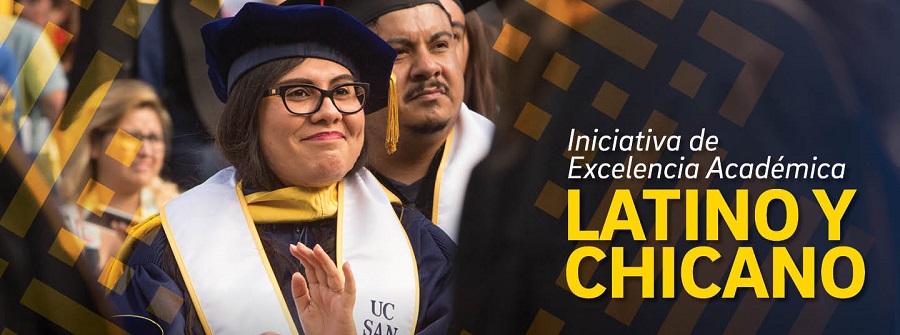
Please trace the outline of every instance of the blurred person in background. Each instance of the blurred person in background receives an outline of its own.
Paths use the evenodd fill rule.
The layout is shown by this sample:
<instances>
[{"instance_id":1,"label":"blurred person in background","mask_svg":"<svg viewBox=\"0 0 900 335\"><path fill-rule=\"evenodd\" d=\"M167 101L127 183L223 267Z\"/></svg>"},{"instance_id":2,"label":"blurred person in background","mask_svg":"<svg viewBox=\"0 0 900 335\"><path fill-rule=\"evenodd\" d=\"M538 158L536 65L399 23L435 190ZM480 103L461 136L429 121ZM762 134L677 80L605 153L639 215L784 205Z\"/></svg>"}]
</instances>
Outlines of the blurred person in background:
<instances>
[{"instance_id":1,"label":"blurred person in background","mask_svg":"<svg viewBox=\"0 0 900 335\"><path fill-rule=\"evenodd\" d=\"M18 0L16 1L23 5L20 17L28 20L41 28L45 27L50 20L54 9L63 1L61 0Z\"/></svg>"},{"instance_id":2,"label":"blurred person in background","mask_svg":"<svg viewBox=\"0 0 900 335\"><path fill-rule=\"evenodd\" d=\"M79 25L79 15L80 11L78 5L72 2L64 0L16 0L22 5L19 17L26 19L38 27L44 29L45 33L61 58L60 62L63 69L66 74L71 70L75 47L68 47L77 43Z\"/></svg>"},{"instance_id":3,"label":"blurred person in background","mask_svg":"<svg viewBox=\"0 0 900 335\"><path fill-rule=\"evenodd\" d=\"M18 62L11 50L4 45L0 44L0 98L0 116L0 133L4 136L14 136L15 132L15 107L18 100L20 100L18 87L14 85L17 74L17 68ZM5 151L9 148L1 148Z\"/></svg>"},{"instance_id":4,"label":"blurred person in background","mask_svg":"<svg viewBox=\"0 0 900 335\"><path fill-rule=\"evenodd\" d=\"M59 117L67 96L68 83L62 68L59 64L59 56L48 37L43 33L43 29L28 20L16 20L10 15L2 14L0 18L0 31L9 31L3 43L14 55L17 61L18 77L11 85L19 92L19 99L16 103L11 127L15 135L3 135L3 146L9 145L16 137L26 153L34 159L44 147L39 169L47 176L55 175L61 169L55 140L49 136L51 129Z\"/></svg>"},{"instance_id":5,"label":"blurred person in background","mask_svg":"<svg viewBox=\"0 0 900 335\"><path fill-rule=\"evenodd\" d=\"M55 25L48 31L52 42L56 48L61 58L60 62L63 69L68 77L73 65L75 51L78 41L80 25L80 7L76 4L70 1L58 1L51 12L50 19Z\"/></svg>"},{"instance_id":6,"label":"blurred person in background","mask_svg":"<svg viewBox=\"0 0 900 335\"><path fill-rule=\"evenodd\" d=\"M42 33L50 17L50 11L53 7L53 2L49 0L30 0L21 2L24 6L20 15L27 20L16 20L10 16L0 17L0 30L10 32L4 44L9 46L15 54L21 68L21 72L24 76L21 80L23 100L19 114L37 119L41 117L45 117L51 126L59 117L67 95L68 82L62 68L59 64L59 54L48 36ZM19 119L20 123L26 122Z\"/></svg>"},{"instance_id":7,"label":"blurred person in background","mask_svg":"<svg viewBox=\"0 0 900 335\"><path fill-rule=\"evenodd\" d=\"M496 120L496 115L498 111L496 87L493 78L493 62L491 56L492 47L490 41L496 38L497 33L492 31L490 27L484 23L477 12L471 11L464 13L462 5L458 0L441 0L440 2L450 15L453 37L457 42L456 51L460 66L464 69L465 88L463 101L471 109L479 112L492 121Z\"/></svg>"},{"instance_id":8,"label":"blurred person in background","mask_svg":"<svg viewBox=\"0 0 900 335\"><path fill-rule=\"evenodd\" d=\"M72 82L96 81L101 74L87 72L88 66L99 50L122 63L116 78L140 79L154 87L172 117L173 139L164 173L182 189L188 189L200 183L227 165L215 147L213 137L223 105L216 97L208 82L203 46L198 32L201 26L220 14L205 12L192 1L173 0L143 1L108 0L80 10L78 42L74 45L74 62L69 76Z\"/></svg>"},{"instance_id":9,"label":"blurred person in background","mask_svg":"<svg viewBox=\"0 0 900 335\"><path fill-rule=\"evenodd\" d=\"M99 101L99 107L80 141L76 146L61 179L61 194L70 202L64 212L68 213L70 229L86 241L86 256L91 258L99 271L105 266L108 259L116 253L126 237L126 230L132 222L139 222L155 212L178 194L176 185L161 179L160 174L165 158L171 131L171 119L152 87L138 80L119 79L112 82L105 97L99 96L105 91L99 88L89 101ZM127 165L113 157L134 155L133 161ZM111 190L114 195L109 199L105 199ZM83 108L94 108L90 102Z\"/></svg>"}]
</instances>

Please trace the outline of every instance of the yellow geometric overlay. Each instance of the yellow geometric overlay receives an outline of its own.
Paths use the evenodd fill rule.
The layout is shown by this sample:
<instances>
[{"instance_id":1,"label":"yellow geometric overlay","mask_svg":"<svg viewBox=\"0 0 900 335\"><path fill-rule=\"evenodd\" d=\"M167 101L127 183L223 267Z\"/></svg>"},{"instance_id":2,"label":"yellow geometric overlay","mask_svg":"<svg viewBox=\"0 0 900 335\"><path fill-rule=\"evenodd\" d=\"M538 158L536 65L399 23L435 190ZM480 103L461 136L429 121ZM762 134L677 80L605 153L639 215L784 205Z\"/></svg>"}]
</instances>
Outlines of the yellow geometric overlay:
<instances>
[{"instance_id":1,"label":"yellow geometric overlay","mask_svg":"<svg viewBox=\"0 0 900 335\"><path fill-rule=\"evenodd\" d=\"M669 19L674 19L684 0L640 0L641 3L663 15Z\"/></svg>"},{"instance_id":2,"label":"yellow geometric overlay","mask_svg":"<svg viewBox=\"0 0 900 335\"><path fill-rule=\"evenodd\" d=\"M126 166L130 166L141 148L142 144L141 140L118 128L115 134L105 152L105 154Z\"/></svg>"},{"instance_id":3,"label":"yellow geometric overlay","mask_svg":"<svg viewBox=\"0 0 900 335\"><path fill-rule=\"evenodd\" d=\"M83 9L86 10L90 9L91 6L94 0L69 0L73 3L77 5Z\"/></svg>"},{"instance_id":4,"label":"yellow geometric overlay","mask_svg":"<svg viewBox=\"0 0 900 335\"><path fill-rule=\"evenodd\" d=\"M59 230L56 238L48 252L51 255L70 266L73 265L83 250L86 244L84 240L64 228Z\"/></svg>"},{"instance_id":5,"label":"yellow geometric overlay","mask_svg":"<svg viewBox=\"0 0 900 335\"><path fill-rule=\"evenodd\" d=\"M182 297L168 289L162 286L159 286L148 307L148 311L166 322L171 323L184 302Z\"/></svg>"},{"instance_id":6,"label":"yellow geometric overlay","mask_svg":"<svg viewBox=\"0 0 900 335\"><path fill-rule=\"evenodd\" d=\"M113 197L115 192L92 178L90 178L76 202L77 204L98 216L102 216L106 210Z\"/></svg>"},{"instance_id":7,"label":"yellow geometric overlay","mask_svg":"<svg viewBox=\"0 0 900 335\"><path fill-rule=\"evenodd\" d=\"M579 65L559 53L555 53L548 65L543 74L543 78L564 90L567 90L577 73L580 67Z\"/></svg>"},{"instance_id":8,"label":"yellow geometric overlay","mask_svg":"<svg viewBox=\"0 0 900 335\"><path fill-rule=\"evenodd\" d=\"M138 37L146 24L145 20L149 19L149 15L140 15L141 11L146 11L149 13L153 11L158 1L156 0L126 0L120 11L114 21L113 26L124 32L134 38L138 38Z\"/></svg>"},{"instance_id":9,"label":"yellow geometric overlay","mask_svg":"<svg viewBox=\"0 0 900 335\"><path fill-rule=\"evenodd\" d=\"M17 210L5 212L0 220L0 225L21 237L25 236L40 209L51 192L47 180L54 184L60 175L45 176L40 170L38 161L29 168L24 178L25 182L20 186L10 203L9 208L16 208ZM78 111L83 107L79 104L93 93L101 97L105 95L109 86L98 82L82 80L78 85L63 109L63 114L78 113L79 117L65 130L60 129L60 122L56 123L52 132L54 138L61 139L67 143L73 143L78 142L72 138L80 138L97 109L89 108ZM98 52L89 65L84 77L97 78L106 82L112 79L121 67L120 63L102 52ZM59 165L64 167L72 154L71 150L59 151ZM46 143L41 149L39 155L46 154L50 146Z\"/></svg>"},{"instance_id":10,"label":"yellow geometric overlay","mask_svg":"<svg viewBox=\"0 0 900 335\"><path fill-rule=\"evenodd\" d=\"M551 181L548 181L540 193L534 205L554 217L558 219L560 218L567 205L567 197L566 190Z\"/></svg>"},{"instance_id":11,"label":"yellow geometric overlay","mask_svg":"<svg viewBox=\"0 0 900 335\"><path fill-rule=\"evenodd\" d=\"M493 45L493 49L515 62L518 61L532 38L520 30L514 27L509 24L505 24L497 39Z\"/></svg>"},{"instance_id":12,"label":"yellow geometric overlay","mask_svg":"<svg viewBox=\"0 0 900 335\"><path fill-rule=\"evenodd\" d=\"M538 141L551 118L551 115L530 103L526 103L526 104L516 121L514 125L515 128Z\"/></svg>"},{"instance_id":13,"label":"yellow geometric overlay","mask_svg":"<svg viewBox=\"0 0 900 335\"><path fill-rule=\"evenodd\" d=\"M737 125L743 126L762 94L784 54L781 50L719 14L711 11L701 26L698 36L704 39L745 63L745 67L741 71L736 79L732 88L719 110L720 115Z\"/></svg>"},{"instance_id":14,"label":"yellow geometric overlay","mask_svg":"<svg viewBox=\"0 0 900 335\"><path fill-rule=\"evenodd\" d=\"M4 15L9 16L14 14L12 8L14 1L5 0L4 1L0 1L0 15Z\"/></svg>"},{"instance_id":15,"label":"yellow geometric overlay","mask_svg":"<svg viewBox=\"0 0 900 335\"><path fill-rule=\"evenodd\" d=\"M133 38L137 38L142 28L139 24L138 19L138 15L137 0L126 0L120 11L114 21L113 26L124 32Z\"/></svg>"},{"instance_id":16,"label":"yellow geometric overlay","mask_svg":"<svg viewBox=\"0 0 900 335\"><path fill-rule=\"evenodd\" d=\"M158 227L148 231L147 233L143 234L140 238L141 242L145 243L146 245L150 245L153 241L160 230L159 227ZM131 232L129 228L129 230L129 236Z\"/></svg>"},{"instance_id":17,"label":"yellow geometric overlay","mask_svg":"<svg viewBox=\"0 0 900 335\"><path fill-rule=\"evenodd\" d=\"M526 0L527 3L630 63L646 71L649 64L654 74L665 73L659 80L691 99L708 91L704 85L709 69L706 63L690 63L686 60L650 63L658 46L647 37L658 37L650 26L661 22L652 14L632 28L611 17L604 11L626 1L548 0ZM731 86L722 86L728 93L717 107L720 117L741 128L752 113L785 54L782 50L716 12L708 11L696 16L688 34L695 32L704 48L711 46L721 49L721 57L731 56L744 63ZM688 298L682 291L672 307L666 307L668 314L659 330L659 334L688 334L698 330L695 326L712 308L711 301ZM778 300L758 299L748 294L744 296L730 320L724 333L757 333ZM789 334L822 333L841 301L833 299L807 300L803 309L795 319ZM579 65L559 53L564 52L586 65L567 49L558 50L548 49L541 52L554 54L542 77L563 90L574 92L577 88L569 89L577 73ZM722 240L709 244L722 254L715 266L698 267L695 275L699 283L719 283L728 270L724 264L731 264L741 243L724 235ZM605 80L590 105L615 120L631 97L636 97L640 91L635 87L634 96ZM625 285L625 299L611 299L605 309L605 313L627 326L632 324L643 302L640 285ZM647 240L642 246L658 249L682 243L686 224L686 204L670 203L668 225L660 225L661 233L670 238L664 241ZM517 118L513 127L539 141L555 109L543 110L528 102ZM612 191L622 189L629 190L635 198L640 196L645 180L614 180L588 223L586 230L600 230L609 209ZM548 179L535 202L536 207L556 218L561 217L566 207L564 189ZM802 217L798 232L785 243L792 255L809 243L814 232L822 225L822 215ZM556 334L562 330L564 321L542 309L534 319L528 334ZM678 120L654 110L643 129L644 135L651 127L655 136L672 135L678 127ZM691 13L678 14L685 0L637 0L644 5L672 21L677 15L686 20ZM872 243L872 237L851 225L843 242L854 247L865 255ZM697 152L687 159L701 166L699 171L707 171L716 156L724 161L729 152L721 147L714 152ZM683 178L674 189L698 191L701 203L712 180ZM750 190L750 196L755 198L764 190L776 187L776 183L749 181L738 188ZM589 283L597 270L597 262L588 261L578 267L582 283ZM661 155L651 152L631 152L634 161L647 164L659 161ZM534 36L535 40L529 52L535 53L542 46L543 35L533 29L515 30L525 36ZM594 246L606 252L611 242L580 242L577 247ZM816 213L806 207L816 207L813 201L800 197L801 213ZM588 156L588 153L563 150L566 159L576 156ZM563 270L555 283L564 289L568 290ZM523 48L513 57L497 49L507 57L517 62L524 52ZM761 268L771 270L772 259L770 255ZM632 266L641 264L641 252L632 261ZM661 269L655 268L655 279L660 280ZM561 69L564 62L571 66L568 72ZM656 226L646 235L656 236ZM818 296L827 296L820 286ZM640 73L626 68L628 75ZM663 44L668 53L673 45ZM591 162L595 159L592 155L583 161ZM675 48L690 48L682 43ZM658 253L655 264L662 263ZM684 6L685 12L696 8ZM575 130L575 136L582 136L582 132ZM585 126L581 131L588 132L592 130ZM652 68L663 64L666 69ZM679 100L684 101L684 96L675 96ZM531 28L523 23L520 28ZM590 75L585 72L579 79Z\"/></svg>"},{"instance_id":18,"label":"yellow geometric overlay","mask_svg":"<svg viewBox=\"0 0 900 335\"><path fill-rule=\"evenodd\" d=\"M49 80L56 66L47 66L47 64L59 64L59 54L53 50L47 50L49 45L38 43L29 54L18 74L14 84L24 88L28 91L40 92ZM59 31L63 32L63 51L73 36L60 27L49 21L41 34L48 36L54 31ZM34 106L35 100L22 101L21 109L23 118L28 115ZM22 82L22 79L28 77L35 79L27 82ZM26 75L24 71L32 71L31 76ZM4 142L4 147L7 147ZM51 57L49 59L44 57Z\"/></svg>"},{"instance_id":19,"label":"yellow geometric overlay","mask_svg":"<svg viewBox=\"0 0 900 335\"><path fill-rule=\"evenodd\" d=\"M0 25L0 40L1 40L5 41L7 38L13 27L13 25ZM17 20L18 18L18 14L13 15L9 18L12 20ZM18 1L13 3L18 4ZM4 0L7 1L9 0Z\"/></svg>"},{"instance_id":20,"label":"yellow geometric overlay","mask_svg":"<svg viewBox=\"0 0 900 335\"><path fill-rule=\"evenodd\" d=\"M570 1L548 0L525 0L530 4L569 27L580 33L641 69L645 69L657 48L656 44L632 29L586 3L579 0Z\"/></svg>"},{"instance_id":21,"label":"yellow geometric overlay","mask_svg":"<svg viewBox=\"0 0 900 335\"><path fill-rule=\"evenodd\" d=\"M112 280L108 281L102 280L110 275L112 269L125 269L126 265L120 261L115 257L110 257L107 263L101 273L99 277L98 282L100 283L109 290L113 290L120 285L118 284L122 277L125 273L123 272L117 273L118 277L113 281ZM125 285L122 285L122 289L124 290ZM122 294L122 292L118 292L116 293Z\"/></svg>"},{"instance_id":22,"label":"yellow geometric overlay","mask_svg":"<svg viewBox=\"0 0 900 335\"><path fill-rule=\"evenodd\" d=\"M202 11L211 17L215 17L220 10L222 5L222 0L191 0L191 5L196 8Z\"/></svg>"},{"instance_id":23,"label":"yellow geometric overlay","mask_svg":"<svg viewBox=\"0 0 900 335\"><path fill-rule=\"evenodd\" d=\"M540 309L534 319L526 334L527 335L548 335L559 334L562 330L564 326L564 321L543 309Z\"/></svg>"},{"instance_id":24,"label":"yellow geometric overlay","mask_svg":"<svg viewBox=\"0 0 900 335\"><path fill-rule=\"evenodd\" d=\"M13 87L19 87L28 92L41 92L49 80L55 68L45 64L55 64L59 63L59 54L46 43L37 43L32 49L22 66L14 81L11 85ZM19 99L17 102L22 113L19 120L13 120L19 128L36 103L36 99ZM52 31L57 30L62 32L63 41L63 49L67 46L73 35L60 28L50 21L43 31L43 35L49 35ZM10 147L15 137L15 134L7 134L5 128L0 134L0 146L4 151ZM8 91L3 101L12 101L12 91ZM7 34L10 32L5 30L1 34ZM23 78L31 78L26 82ZM30 75L26 74L26 70L30 72ZM4 154L0 154L1 161Z\"/></svg>"},{"instance_id":25,"label":"yellow geometric overlay","mask_svg":"<svg viewBox=\"0 0 900 335\"><path fill-rule=\"evenodd\" d=\"M76 144L84 137L86 129L109 88L109 82L116 77L123 64L98 49L91 59L80 82L71 82L73 89L62 109L63 119L71 120L63 130L61 121L51 120L50 138L37 143L41 148L36 155L40 158L19 172L24 175L23 183L10 191L16 191L7 209L0 218L0 226L20 237L25 237L46 203L50 207L51 203L46 202L59 176L60 171L43 168L48 160L60 166L65 166L72 155ZM28 308L49 321L74 334L126 334L123 330L99 315L52 287L55 282L33 279L24 291L14 292L19 297L20 308ZM72 266L85 246L85 242L67 230L58 228L58 232L44 258L54 257ZM104 28L122 30L136 39L147 15L133 15L135 6L140 7L139 14L146 14L147 5L154 5L157 0L127 0L113 26ZM101 215L111 199L113 192L95 181L90 181L76 203ZM142 144L132 137L113 141L106 153L128 167ZM4 160L16 137L13 127L0 127L0 161ZM62 43L60 53L66 49L73 35L50 22L44 29L44 35L52 31L57 43ZM0 0L0 14L16 21L24 6L20 3L7 0ZM42 90L55 66L42 65L34 70L39 80L31 80L30 85ZM222 3L217 0L192 0L191 4L214 17ZM95 0L69 0L83 10L89 10ZM156 306L171 304L173 300L157 293L160 298L153 299ZM37 62L34 48L27 58L21 60L26 66ZM0 259L0 277L11 266L7 260ZM5 41L10 29L0 29L0 41ZM3 335L14 335L13 330L0 325ZM24 113L30 112L32 106L19 105ZM11 158L18 163L19 157L10 153ZM0 96L3 102L13 102L6 97ZM51 236L47 236L47 240L40 242L49 244ZM158 306L155 311L170 310ZM54 65L60 62L57 55ZM19 73L18 78L24 77Z\"/></svg>"},{"instance_id":26,"label":"yellow geometric overlay","mask_svg":"<svg viewBox=\"0 0 900 335\"><path fill-rule=\"evenodd\" d=\"M629 94L611 83L604 81L599 90L592 103L592 107L604 113L613 119L618 117L628 98Z\"/></svg>"},{"instance_id":27,"label":"yellow geometric overlay","mask_svg":"<svg viewBox=\"0 0 900 335\"><path fill-rule=\"evenodd\" d=\"M670 80L669 85L684 94L693 99L707 75L706 73L695 66L685 61L681 61L681 62Z\"/></svg>"},{"instance_id":28,"label":"yellow geometric overlay","mask_svg":"<svg viewBox=\"0 0 900 335\"><path fill-rule=\"evenodd\" d=\"M126 332L106 319L44 283L36 279L32 279L25 291L20 301L21 304L66 330L74 334L125 334Z\"/></svg>"}]
</instances>

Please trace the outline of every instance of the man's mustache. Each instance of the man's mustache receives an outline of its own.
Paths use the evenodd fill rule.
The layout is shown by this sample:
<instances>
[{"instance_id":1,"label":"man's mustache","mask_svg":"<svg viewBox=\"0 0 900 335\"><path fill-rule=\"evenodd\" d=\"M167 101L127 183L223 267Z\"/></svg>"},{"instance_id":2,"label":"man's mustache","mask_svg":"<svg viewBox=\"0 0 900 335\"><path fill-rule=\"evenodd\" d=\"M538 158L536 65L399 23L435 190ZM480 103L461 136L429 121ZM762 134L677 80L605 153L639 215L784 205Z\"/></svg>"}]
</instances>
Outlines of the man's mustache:
<instances>
[{"instance_id":1,"label":"man's mustache","mask_svg":"<svg viewBox=\"0 0 900 335\"><path fill-rule=\"evenodd\" d=\"M403 99L406 102L413 99L426 89L433 87L442 88L445 94L449 95L450 90L448 85L436 79L425 82L421 82L417 84L411 88L404 94Z\"/></svg>"}]
</instances>

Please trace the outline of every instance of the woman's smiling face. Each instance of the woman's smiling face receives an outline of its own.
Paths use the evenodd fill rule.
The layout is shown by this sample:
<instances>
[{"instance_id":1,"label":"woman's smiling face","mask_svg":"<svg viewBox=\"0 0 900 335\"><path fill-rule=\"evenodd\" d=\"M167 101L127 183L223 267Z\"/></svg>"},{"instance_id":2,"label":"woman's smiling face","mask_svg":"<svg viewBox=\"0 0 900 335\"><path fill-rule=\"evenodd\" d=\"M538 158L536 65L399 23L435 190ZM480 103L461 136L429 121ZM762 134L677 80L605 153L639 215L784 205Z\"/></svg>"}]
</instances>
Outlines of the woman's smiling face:
<instances>
[{"instance_id":1,"label":"woman's smiling face","mask_svg":"<svg viewBox=\"0 0 900 335\"><path fill-rule=\"evenodd\" d=\"M362 111L352 114L344 114L339 112L331 100L326 97L315 114L297 115L290 113L279 94L262 98L258 105L260 146L270 168L285 186L322 187L331 185L341 180L352 168L360 155L364 139L365 116ZM293 84L309 84L322 89L331 89L341 84L356 81L347 68L337 63L327 60L315 58L308 58L276 81L272 88Z\"/></svg>"}]
</instances>

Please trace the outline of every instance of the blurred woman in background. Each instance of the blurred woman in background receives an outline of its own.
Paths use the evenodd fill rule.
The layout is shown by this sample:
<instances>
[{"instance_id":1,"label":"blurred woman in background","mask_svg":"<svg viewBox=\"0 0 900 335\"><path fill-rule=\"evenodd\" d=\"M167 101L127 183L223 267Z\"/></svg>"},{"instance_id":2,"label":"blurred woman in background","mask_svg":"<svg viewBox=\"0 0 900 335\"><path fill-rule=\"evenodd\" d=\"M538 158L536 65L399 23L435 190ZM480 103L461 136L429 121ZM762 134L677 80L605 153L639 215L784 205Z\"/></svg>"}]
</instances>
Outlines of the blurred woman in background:
<instances>
[{"instance_id":1,"label":"blurred woman in background","mask_svg":"<svg viewBox=\"0 0 900 335\"><path fill-rule=\"evenodd\" d=\"M155 212L179 193L175 184L161 180L160 173L165 157L171 126L170 117L153 88L139 80L118 80L103 85L97 90L83 109L94 108L89 101L100 101L95 114L84 133L63 173L61 193L69 202L67 210L70 229L86 241L86 257L101 271L110 256L115 255L125 238L125 231L131 222L139 222Z\"/></svg>"},{"instance_id":2,"label":"blurred woman in background","mask_svg":"<svg viewBox=\"0 0 900 335\"><path fill-rule=\"evenodd\" d=\"M459 0L440 0L441 4L450 15L453 38L457 41L456 48L457 59L464 72L465 88L463 101L471 109L480 113L492 121L496 120L498 109L497 91L493 77L493 61L491 55L492 46L490 41L495 40L498 33L492 30L490 26L484 23L475 10L465 13Z\"/></svg>"}]
</instances>

